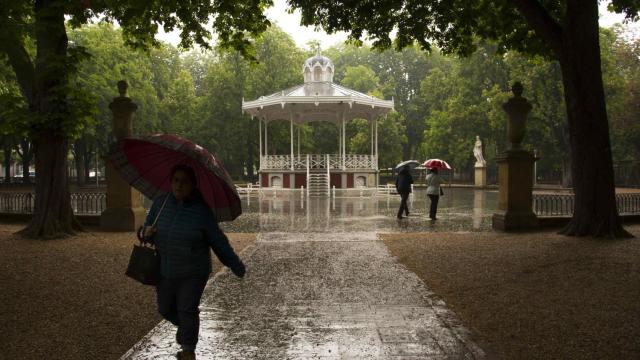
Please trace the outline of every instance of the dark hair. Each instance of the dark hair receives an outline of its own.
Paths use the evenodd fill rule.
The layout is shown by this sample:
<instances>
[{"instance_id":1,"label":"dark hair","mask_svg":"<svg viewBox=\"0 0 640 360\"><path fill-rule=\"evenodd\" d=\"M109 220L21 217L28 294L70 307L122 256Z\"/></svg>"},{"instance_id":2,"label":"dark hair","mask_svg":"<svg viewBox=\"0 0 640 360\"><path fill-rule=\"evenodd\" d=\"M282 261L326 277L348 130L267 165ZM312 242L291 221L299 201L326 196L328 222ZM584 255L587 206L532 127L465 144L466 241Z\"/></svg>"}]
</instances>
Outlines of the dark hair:
<instances>
[{"instance_id":1,"label":"dark hair","mask_svg":"<svg viewBox=\"0 0 640 360\"><path fill-rule=\"evenodd\" d=\"M432 168L428 169L431 173L438 174L438 172L437 168Z\"/></svg>"},{"instance_id":2,"label":"dark hair","mask_svg":"<svg viewBox=\"0 0 640 360\"><path fill-rule=\"evenodd\" d=\"M194 189L197 188L197 178L194 170L191 166L184 164L178 164L173 167L171 171L171 178L174 178L173 177L177 171L181 171L185 172L190 179Z\"/></svg>"}]
</instances>

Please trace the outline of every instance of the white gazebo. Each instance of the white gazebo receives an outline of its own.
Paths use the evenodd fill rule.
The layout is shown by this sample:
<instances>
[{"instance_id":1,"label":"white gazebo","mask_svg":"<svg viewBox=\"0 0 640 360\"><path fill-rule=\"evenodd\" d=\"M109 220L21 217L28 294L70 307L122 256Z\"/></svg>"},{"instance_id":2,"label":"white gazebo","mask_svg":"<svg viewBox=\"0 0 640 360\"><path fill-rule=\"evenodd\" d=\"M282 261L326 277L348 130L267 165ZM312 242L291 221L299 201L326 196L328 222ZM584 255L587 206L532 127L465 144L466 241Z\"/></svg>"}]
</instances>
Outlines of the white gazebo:
<instances>
[{"instance_id":1,"label":"white gazebo","mask_svg":"<svg viewBox=\"0 0 640 360\"><path fill-rule=\"evenodd\" d=\"M260 154L260 187L300 188L304 185L311 193L327 194L332 185L339 189L377 186L378 162L377 144L378 142L377 119L392 110L394 105L393 100L382 100L333 83L334 65L330 59L318 53L305 61L303 66L304 84L293 87L255 100L242 103L242 110L259 120ZM327 121L335 124L339 130L338 148L336 154L300 154L300 136L299 125L314 121ZM345 123L357 118L367 119L371 127L371 154L346 154ZM290 154L268 154L268 128L270 123L278 120L290 122ZM294 151L294 127L297 127L297 155Z\"/></svg>"}]
</instances>

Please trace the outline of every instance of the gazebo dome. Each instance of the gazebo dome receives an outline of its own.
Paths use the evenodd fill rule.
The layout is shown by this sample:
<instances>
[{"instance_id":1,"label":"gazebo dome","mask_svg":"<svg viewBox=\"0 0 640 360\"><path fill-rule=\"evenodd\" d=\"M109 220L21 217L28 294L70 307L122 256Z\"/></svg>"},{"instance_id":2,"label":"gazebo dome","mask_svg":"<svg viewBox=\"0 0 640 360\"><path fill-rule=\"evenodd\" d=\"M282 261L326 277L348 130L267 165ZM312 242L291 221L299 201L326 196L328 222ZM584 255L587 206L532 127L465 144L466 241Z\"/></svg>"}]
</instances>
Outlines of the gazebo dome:
<instances>
[{"instance_id":1,"label":"gazebo dome","mask_svg":"<svg viewBox=\"0 0 640 360\"><path fill-rule=\"evenodd\" d=\"M334 70L334 65L332 61L327 57L322 55L318 51L315 55L304 61L303 67L304 83L314 82L332 82L333 78Z\"/></svg>"}]
</instances>

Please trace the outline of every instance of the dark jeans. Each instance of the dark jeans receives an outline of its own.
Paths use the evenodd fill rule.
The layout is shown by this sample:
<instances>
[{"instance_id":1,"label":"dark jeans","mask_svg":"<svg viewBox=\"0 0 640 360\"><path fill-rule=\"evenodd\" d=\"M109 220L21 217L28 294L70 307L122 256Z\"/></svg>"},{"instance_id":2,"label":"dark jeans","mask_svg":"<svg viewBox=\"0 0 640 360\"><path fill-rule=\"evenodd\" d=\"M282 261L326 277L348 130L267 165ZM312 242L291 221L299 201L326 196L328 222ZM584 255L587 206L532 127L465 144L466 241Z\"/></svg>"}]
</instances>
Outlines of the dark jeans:
<instances>
[{"instance_id":1,"label":"dark jeans","mask_svg":"<svg viewBox=\"0 0 640 360\"><path fill-rule=\"evenodd\" d=\"M400 207L397 214L397 217L401 217L403 212L408 216L409 212L407 204L407 200L409 196L410 193L408 192L404 193L400 193L401 199Z\"/></svg>"},{"instance_id":2,"label":"dark jeans","mask_svg":"<svg viewBox=\"0 0 640 360\"><path fill-rule=\"evenodd\" d=\"M433 195L429 194L428 196L430 199L430 213L429 217L432 219L435 219L436 217L437 207L439 199L439 195Z\"/></svg>"},{"instance_id":3,"label":"dark jeans","mask_svg":"<svg viewBox=\"0 0 640 360\"><path fill-rule=\"evenodd\" d=\"M208 278L208 277L173 279L162 278L160 283L156 286L158 310L162 317L178 327L178 333L177 340L184 350L194 351L198 342L199 324L199 303Z\"/></svg>"}]
</instances>

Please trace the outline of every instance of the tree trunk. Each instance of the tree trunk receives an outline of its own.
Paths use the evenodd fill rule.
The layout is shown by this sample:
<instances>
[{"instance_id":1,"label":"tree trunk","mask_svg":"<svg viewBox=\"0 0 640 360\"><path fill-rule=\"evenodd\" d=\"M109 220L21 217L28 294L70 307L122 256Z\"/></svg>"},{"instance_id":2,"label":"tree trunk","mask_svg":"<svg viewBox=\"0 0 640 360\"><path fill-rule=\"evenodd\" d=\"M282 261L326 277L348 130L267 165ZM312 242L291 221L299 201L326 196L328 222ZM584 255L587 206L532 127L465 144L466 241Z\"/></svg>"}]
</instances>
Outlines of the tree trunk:
<instances>
[{"instance_id":1,"label":"tree trunk","mask_svg":"<svg viewBox=\"0 0 640 360\"><path fill-rule=\"evenodd\" d=\"M83 155L84 167L83 174L85 181L85 183L89 183L91 181L90 177L90 173L92 166L92 156L91 152L88 147L85 147Z\"/></svg>"},{"instance_id":2,"label":"tree trunk","mask_svg":"<svg viewBox=\"0 0 640 360\"><path fill-rule=\"evenodd\" d=\"M254 146L250 145L248 147L247 160L245 164L246 164L247 172L247 178L251 181L253 181L254 177L254 167L255 163L254 156L254 150L255 152Z\"/></svg>"},{"instance_id":3,"label":"tree trunk","mask_svg":"<svg viewBox=\"0 0 640 360\"><path fill-rule=\"evenodd\" d=\"M85 142L81 137L74 142L74 159L76 171L76 182L78 186L82 186L86 184L85 173Z\"/></svg>"},{"instance_id":4,"label":"tree trunk","mask_svg":"<svg viewBox=\"0 0 640 360\"><path fill-rule=\"evenodd\" d=\"M67 170L67 156L69 148L69 141L62 124L71 114L68 108L68 102L63 91L56 91L68 85L68 68L62 65L68 61L67 56L68 39L66 33L63 8L57 0L35 0L35 14L36 58L34 72L34 92L28 96L30 109L36 116L43 117L47 121L34 124L31 130L37 172L35 208L30 224L20 232L29 237L48 238L61 237L81 229L80 225L74 216L71 206Z\"/></svg>"},{"instance_id":5,"label":"tree trunk","mask_svg":"<svg viewBox=\"0 0 640 360\"><path fill-rule=\"evenodd\" d=\"M11 181L11 171L10 166L11 168L11 162L12 148L10 147L6 147L2 150L4 150L4 157L5 183L10 183Z\"/></svg>"},{"instance_id":6,"label":"tree trunk","mask_svg":"<svg viewBox=\"0 0 640 360\"><path fill-rule=\"evenodd\" d=\"M561 185L566 188L573 188L573 182L571 170L571 151L565 152L561 155L562 162L562 166ZM560 143L570 144L571 139L570 137L570 133L568 128L568 124L564 124L566 125L562 126L561 135L562 142Z\"/></svg>"},{"instance_id":7,"label":"tree trunk","mask_svg":"<svg viewBox=\"0 0 640 360\"><path fill-rule=\"evenodd\" d=\"M410 154L411 150L410 145L409 143L406 143L402 145L403 151L402 149L403 155L403 160L409 159L410 158Z\"/></svg>"},{"instance_id":8,"label":"tree trunk","mask_svg":"<svg viewBox=\"0 0 640 360\"><path fill-rule=\"evenodd\" d=\"M571 163L569 159L563 159L562 162L561 183L562 187L566 188L570 188L574 186L573 185L571 173Z\"/></svg>"},{"instance_id":9,"label":"tree trunk","mask_svg":"<svg viewBox=\"0 0 640 360\"><path fill-rule=\"evenodd\" d=\"M22 152L22 156L21 160L23 172L23 183L27 184L31 183L29 174L30 172L30 166L33 155L31 144L29 140L25 138L21 140L20 145Z\"/></svg>"},{"instance_id":10,"label":"tree trunk","mask_svg":"<svg viewBox=\"0 0 640 360\"><path fill-rule=\"evenodd\" d=\"M59 136L42 135L34 140L36 169L39 175L36 179L36 194L35 209L30 224L22 232L26 235L32 237L52 238L72 234L77 230L82 230L75 218L71 207L66 168L68 147L68 140Z\"/></svg>"},{"instance_id":11,"label":"tree trunk","mask_svg":"<svg viewBox=\"0 0 640 360\"><path fill-rule=\"evenodd\" d=\"M598 10L596 1L585 2L576 0L568 2L562 36L562 47L560 57L568 119L570 138L572 176L575 196L574 215L570 222L560 233L567 235L580 236L590 235L594 236L621 237L632 236L622 228L616 205L613 167L605 100L602 79L599 43Z\"/></svg>"}]
</instances>

